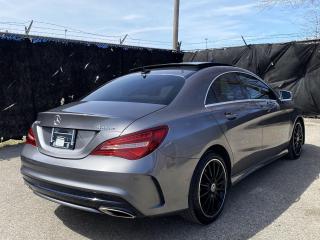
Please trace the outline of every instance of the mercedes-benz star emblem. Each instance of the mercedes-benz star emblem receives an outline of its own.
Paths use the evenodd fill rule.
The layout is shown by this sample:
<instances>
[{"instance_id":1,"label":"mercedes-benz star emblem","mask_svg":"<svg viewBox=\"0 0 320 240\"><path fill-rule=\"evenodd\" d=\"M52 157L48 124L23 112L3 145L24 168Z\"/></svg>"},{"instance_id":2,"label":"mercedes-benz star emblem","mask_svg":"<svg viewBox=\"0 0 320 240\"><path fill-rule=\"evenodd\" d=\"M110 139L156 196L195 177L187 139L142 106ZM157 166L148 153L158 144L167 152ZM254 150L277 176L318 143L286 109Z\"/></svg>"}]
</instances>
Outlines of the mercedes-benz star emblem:
<instances>
[{"instance_id":1,"label":"mercedes-benz star emblem","mask_svg":"<svg viewBox=\"0 0 320 240\"><path fill-rule=\"evenodd\" d=\"M54 121L54 125L56 126L60 124L61 122L61 116L60 115L56 115Z\"/></svg>"}]
</instances>

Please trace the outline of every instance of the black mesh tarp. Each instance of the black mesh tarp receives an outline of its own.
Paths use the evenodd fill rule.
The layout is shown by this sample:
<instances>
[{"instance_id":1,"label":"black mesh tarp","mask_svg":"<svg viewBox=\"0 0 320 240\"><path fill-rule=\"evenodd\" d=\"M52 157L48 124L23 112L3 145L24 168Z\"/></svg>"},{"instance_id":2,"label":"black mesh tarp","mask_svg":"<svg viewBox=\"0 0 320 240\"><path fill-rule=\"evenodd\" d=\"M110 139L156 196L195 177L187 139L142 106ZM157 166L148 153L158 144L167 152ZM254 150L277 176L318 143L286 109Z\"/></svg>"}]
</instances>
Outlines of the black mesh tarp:
<instances>
[{"instance_id":1,"label":"black mesh tarp","mask_svg":"<svg viewBox=\"0 0 320 240\"><path fill-rule=\"evenodd\" d=\"M80 98L99 86L120 75L127 73L129 69L144 65L182 61L182 54L166 50L116 46L104 44L99 44L79 43L67 41L55 41L39 38L26 39L19 37L4 35L0 37L0 136L5 139L12 138L17 138L23 136L36 117L37 113Z\"/></svg>"},{"instance_id":2,"label":"black mesh tarp","mask_svg":"<svg viewBox=\"0 0 320 240\"><path fill-rule=\"evenodd\" d=\"M304 42L295 42L279 44L268 44L254 45L207 50L185 53L184 56L184 61L211 61L231 64L240 67L250 70L258 75L268 82L276 89L284 89L291 90L294 94L294 100L297 106L301 108L305 114L320 114L320 42L310 41Z\"/></svg>"},{"instance_id":3,"label":"black mesh tarp","mask_svg":"<svg viewBox=\"0 0 320 240\"><path fill-rule=\"evenodd\" d=\"M0 135L3 139L22 137L39 112L78 99L102 84L122 74L127 73L129 69L144 65L160 63L178 62L182 61L182 54L166 50L115 46L106 44L79 43L74 41L56 41L40 38L26 39L7 34L0 36ZM231 64L253 71L270 83L275 89L288 89L293 91L295 103L307 114L320 114L320 42L292 42L294 43L253 45L247 46L189 52L184 54L184 61L212 61Z\"/></svg>"}]
</instances>

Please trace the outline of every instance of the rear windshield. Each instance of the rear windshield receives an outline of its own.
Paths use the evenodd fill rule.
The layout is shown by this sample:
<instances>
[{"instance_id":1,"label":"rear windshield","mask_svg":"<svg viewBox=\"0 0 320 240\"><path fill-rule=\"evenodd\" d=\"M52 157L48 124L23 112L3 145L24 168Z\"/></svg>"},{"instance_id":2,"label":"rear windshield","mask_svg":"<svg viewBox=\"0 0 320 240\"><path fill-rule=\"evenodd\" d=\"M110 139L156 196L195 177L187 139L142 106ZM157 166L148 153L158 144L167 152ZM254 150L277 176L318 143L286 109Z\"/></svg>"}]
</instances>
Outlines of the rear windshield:
<instances>
[{"instance_id":1,"label":"rear windshield","mask_svg":"<svg viewBox=\"0 0 320 240\"><path fill-rule=\"evenodd\" d=\"M166 75L156 75L148 74L144 75L140 74L136 74L132 75L127 75L116 79L106 84L100 88L90 94L81 101L107 101L130 102L146 103L168 105L177 95L181 89L184 84L184 78L180 76Z\"/></svg>"}]
</instances>

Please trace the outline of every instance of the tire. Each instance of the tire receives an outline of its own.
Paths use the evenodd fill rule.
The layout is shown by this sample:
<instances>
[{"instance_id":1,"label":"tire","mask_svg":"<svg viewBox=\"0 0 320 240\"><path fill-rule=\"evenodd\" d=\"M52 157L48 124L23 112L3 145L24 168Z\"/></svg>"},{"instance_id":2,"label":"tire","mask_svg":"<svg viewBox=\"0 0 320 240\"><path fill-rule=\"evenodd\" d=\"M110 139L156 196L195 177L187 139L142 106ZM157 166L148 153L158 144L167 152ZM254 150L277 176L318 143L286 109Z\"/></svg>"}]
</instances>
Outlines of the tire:
<instances>
[{"instance_id":1,"label":"tire","mask_svg":"<svg viewBox=\"0 0 320 240\"><path fill-rule=\"evenodd\" d=\"M226 165L224 159L219 155L212 152L207 152L200 160L193 175L189 192L189 208L183 213L183 217L192 222L205 225L214 222L219 217L223 210L228 194L230 182Z\"/></svg>"},{"instance_id":2,"label":"tire","mask_svg":"<svg viewBox=\"0 0 320 240\"><path fill-rule=\"evenodd\" d=\"M294 126L288 149L288 155L287 155L290 160L294 160L298 159L301 155L302 149L302 147L304 143L304 133L303 126L301 122L302 121L297 121Z\"/></svg>"}]
</instances>

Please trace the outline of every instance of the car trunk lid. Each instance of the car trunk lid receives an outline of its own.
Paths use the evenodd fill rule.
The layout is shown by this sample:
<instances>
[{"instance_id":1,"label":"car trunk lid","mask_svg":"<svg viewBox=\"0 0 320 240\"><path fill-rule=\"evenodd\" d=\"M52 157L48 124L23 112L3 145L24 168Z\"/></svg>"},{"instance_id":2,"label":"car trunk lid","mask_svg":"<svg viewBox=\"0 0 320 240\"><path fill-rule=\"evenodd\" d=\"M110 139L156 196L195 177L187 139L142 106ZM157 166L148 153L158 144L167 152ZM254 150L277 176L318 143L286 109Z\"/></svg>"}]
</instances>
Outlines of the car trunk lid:
<instances>
[{"instance_id":1,"label":"car trunk lid","mask_svg":"<svg viewBox=\"0 0 320 240\"><path fill-rule=\"evenodd\" d=\"M165 107L165 105L126 102L82 101L65 105L46 112L39 113L38 118L34 128L37 138L37 144L40 152L50 156L62 158L77 159L85 157L96 147L102 142L112 138L118 137L130 124L136 120L161 109ZM58 148L53 146L53 132L58 129L68 129L75 130L74 139L75 137L75 146L71 149Z\"/></svg>"}]
</instances>

